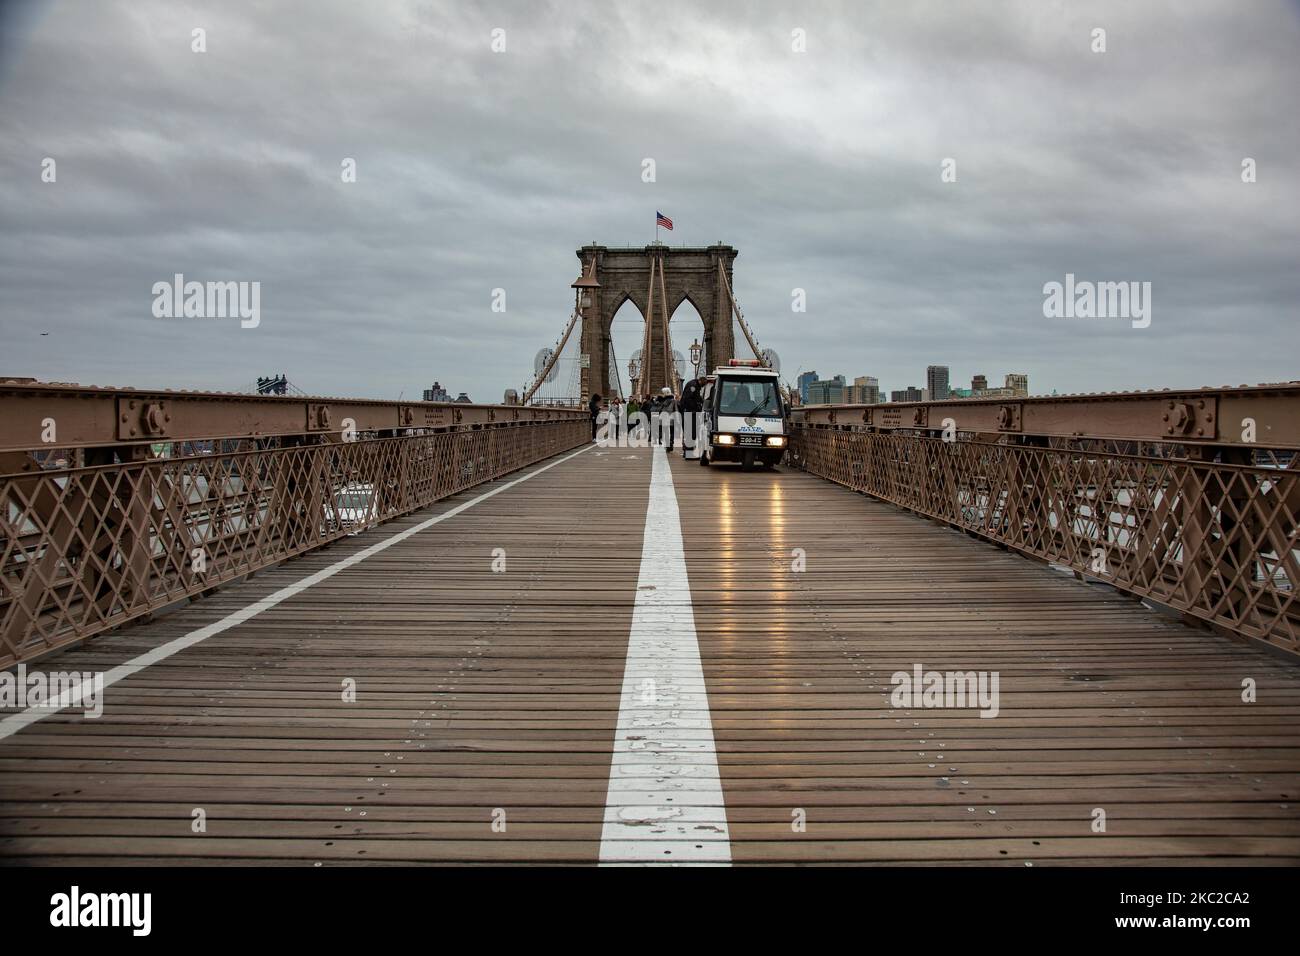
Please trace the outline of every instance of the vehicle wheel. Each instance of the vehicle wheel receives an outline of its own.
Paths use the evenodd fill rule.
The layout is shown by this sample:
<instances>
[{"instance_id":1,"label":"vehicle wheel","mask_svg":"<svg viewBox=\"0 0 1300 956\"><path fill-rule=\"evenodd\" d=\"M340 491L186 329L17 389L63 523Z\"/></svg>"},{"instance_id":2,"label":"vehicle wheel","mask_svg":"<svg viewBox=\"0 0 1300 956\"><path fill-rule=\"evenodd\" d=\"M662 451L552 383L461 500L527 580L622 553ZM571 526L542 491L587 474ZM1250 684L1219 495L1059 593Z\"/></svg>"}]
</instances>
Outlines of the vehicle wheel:
<instances>
[{"instance_id":1,"label":"vehicle wheel","mask_svg":"<svg viewBox=\"0 0 1300 956\"><path fill-rule=\"evenodd\" d=\"M745 452L742 464L742 471L753 471L754 462L755 458L753 452Z\"/></svg>"}]
</instances>

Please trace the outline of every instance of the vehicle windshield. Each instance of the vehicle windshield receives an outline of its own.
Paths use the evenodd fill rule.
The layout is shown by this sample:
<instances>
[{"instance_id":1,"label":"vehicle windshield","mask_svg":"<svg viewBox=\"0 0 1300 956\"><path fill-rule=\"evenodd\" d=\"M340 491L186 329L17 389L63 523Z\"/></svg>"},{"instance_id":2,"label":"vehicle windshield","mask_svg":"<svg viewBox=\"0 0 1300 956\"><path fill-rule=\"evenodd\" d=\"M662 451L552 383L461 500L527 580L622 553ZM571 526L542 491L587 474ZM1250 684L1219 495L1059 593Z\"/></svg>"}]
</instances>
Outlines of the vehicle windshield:
<instances>
[{"instance_id":1,"label":"vehicle windshield","mask_svg":"<svg viewBox=\"0 0 1300 956\"><path fill-rule=\"evenodd\" d=\"M719 382L718 415L759 416L778 417L782 414L780 400L774 381L767 379L724 379Z\"/></svg>"}]
</instances>

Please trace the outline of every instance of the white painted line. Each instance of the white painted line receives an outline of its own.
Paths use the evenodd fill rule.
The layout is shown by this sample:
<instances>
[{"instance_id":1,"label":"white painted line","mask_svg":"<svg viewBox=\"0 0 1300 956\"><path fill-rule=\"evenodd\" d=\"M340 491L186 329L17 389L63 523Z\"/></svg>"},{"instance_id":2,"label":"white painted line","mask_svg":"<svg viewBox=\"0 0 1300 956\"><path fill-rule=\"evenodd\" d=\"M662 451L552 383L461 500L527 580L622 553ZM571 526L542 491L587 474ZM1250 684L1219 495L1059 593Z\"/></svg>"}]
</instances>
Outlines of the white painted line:
<instances>
[{"instance_id":1,"label":"white painted line","mask_svg":"<svg viewBox=\"0 0 1300 956\"><path fill-rule=\"evenodd\" d=\"M588 444L578 451L554 461L494 489L486 492L374 544L275 592L219 620L159 646L104 673L103 686L107 687L150 666L244 622L348 568L403 541L461 513L550 469L566 462L595 446ZM11 736L24 728L69 706L74 702L67 694L49 705L36 705L0 720L0 741Z\"/></svg>"},{"instance_id":2,"label":"white painted line","mask_svg":"<svg viewBox=\"0 0 1300 956\"><path fill-rule=\"evenodd\" d=\"M730 865L731 860L729 835L708 702L693 615L678 508L670 468L663 446L655 446L642 556L617 723L600 852L600 864Z\"/></svg>"}]
</instances>

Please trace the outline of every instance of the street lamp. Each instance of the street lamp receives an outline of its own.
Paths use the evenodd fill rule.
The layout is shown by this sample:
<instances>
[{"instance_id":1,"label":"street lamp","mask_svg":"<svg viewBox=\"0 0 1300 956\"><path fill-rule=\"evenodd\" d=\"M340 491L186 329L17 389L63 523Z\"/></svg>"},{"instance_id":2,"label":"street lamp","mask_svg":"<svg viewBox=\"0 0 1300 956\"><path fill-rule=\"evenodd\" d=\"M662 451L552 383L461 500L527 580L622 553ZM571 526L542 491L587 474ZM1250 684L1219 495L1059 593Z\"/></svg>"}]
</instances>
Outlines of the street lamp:
<instances>
[{"instance_id":1,"label":"street lamp","mask_svg":"<svg viewBox=\"0 0 1300 956\"><path fill-rule=\"evenodd\" d=\"M695 372L695 377L699 378L699 366L702 356L702 347L697 338L692 343L689 350L692 364Z\"/></svg>"},{"instance_id":2,"label":"street lamp","mask_svg":"<svg viewBox=\"0 0 1300 956\"><path fill-rule=\"evenodd\" d=\"M589 268L583 270L582 274L570 285L575 291L575 316L582 320L581 337L587 333L588 310L592 305L593 299L592 290L601 288L596 276L596 260L593 255ZM590 381L591 370L585 362L581 371L581 391L580 400L584 401L595 391L594 384ZM589 358L586 354L587 343L583 342L580 347L580 352L584 353L582 358Z\"/></svg>"}]
</instances>

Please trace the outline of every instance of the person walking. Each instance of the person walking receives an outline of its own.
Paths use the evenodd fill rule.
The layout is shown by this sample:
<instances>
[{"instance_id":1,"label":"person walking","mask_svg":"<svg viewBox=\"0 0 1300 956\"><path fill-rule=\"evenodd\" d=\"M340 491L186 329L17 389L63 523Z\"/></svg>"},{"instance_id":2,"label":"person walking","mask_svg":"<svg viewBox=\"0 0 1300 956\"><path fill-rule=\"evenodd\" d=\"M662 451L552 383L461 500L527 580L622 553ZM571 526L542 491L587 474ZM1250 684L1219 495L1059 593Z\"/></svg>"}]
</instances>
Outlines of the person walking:
<instances>
[{"instance_id":1,"label":"person walking","mask_svg":"<svg viewBox=\"0 0 1300 956\"><path fill-rule=\"evenodd\" d=\"M678 410L676 401L671 388L666 386L661 389L658 408L661 439L666 432L667 442L667 451L670 455L674 449L674 438L676 419Z\"/></svg>"},{"instance_id":2,"label":"person walking","mask_svg":"<svg viewBox=\"0 0 1300 956\"><path fill-rule=\"evenodd\" d=\"M647 394L644 398L642 410L646 418L650 444L659 444L658 427L658 408L659 402L657 396L651 396Z\"/></svg>"},{"instance_id":3,"label":"person walking","mask_svg":"<svg viewBox=\"0 0 1300 956\"><path fill-rule=\"evenodd\" d=\"M640 410L640 406L635 396L628 400L626 405L627 417L627 422L626 426L629 438L633 437L638 432L636 416Z\"/></svg>"},{"instance_id":4,"label":"person walking","mask_svg":"<svg viewBox=\"0 0 1300 956\"><path fill-rule=\"evenodd\" d=\"M615 396L611 401L609 410L610 432L616 446L617 445L624 426L623 411L623 403L621 397Z\"/></svg>"},{"instance_id":5,"label":"person walking","mask_svg":"<svg viewBox=\"0 0 1300 956\"><path fill-rule=\"evenodd\" d=\"M682 396L678 404L682 421L682 438L683 458L687 457L688 451L694 449L699 439L699 417L702 410L701 383L699 379L692 379L683 386Z\"/></svg>"},{"instance_id":6,"label":"person walking","mask_svg":"<svg viewBox=\"0 0 1300 956\"><path fill-rule=\"evenodd\" d=\"M589 401L589 409L591 421L591 428L592 440L595 440L597 432L597 421L601 409L602 397L598 394L593 393Z\"/></svg>"}]
</instances>

